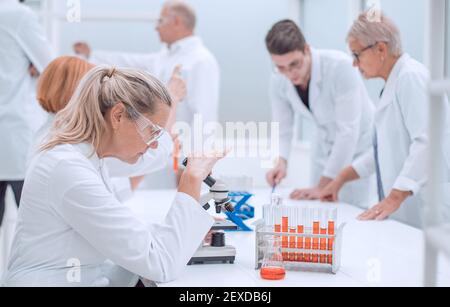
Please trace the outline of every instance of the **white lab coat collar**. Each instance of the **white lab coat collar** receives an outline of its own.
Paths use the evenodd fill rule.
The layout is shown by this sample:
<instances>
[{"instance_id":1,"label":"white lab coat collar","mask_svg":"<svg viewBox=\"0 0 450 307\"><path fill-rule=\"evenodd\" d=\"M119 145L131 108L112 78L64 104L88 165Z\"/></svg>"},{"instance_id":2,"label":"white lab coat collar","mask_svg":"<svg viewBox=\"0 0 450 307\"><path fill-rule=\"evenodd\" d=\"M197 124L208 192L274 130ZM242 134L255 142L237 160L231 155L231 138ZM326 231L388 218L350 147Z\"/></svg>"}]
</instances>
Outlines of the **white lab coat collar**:
<instances>
[{"instance_id":1,"label":"white lab coat collar","mask_svg":"<svg viewBox=\"0 0 450 307\"><path fill-rule=\"evenodd\" d=\"M321 60L319 52L316 49L312 48L311 49L312 65L311 70L310 90L309 88L310 95L310 108L312 109L315 101L316 101L322 89L322 79L321 64Z\"/></svg>"},{"instance_id":2,"label":"white lab coat collar","mask_svg":"<svg viewBox=\"0 0 450 307\"><path fill-rule=\"evenodd\" d=\"M312 114L306 107L298 94L296 87L287 77L283 76L282 76L286 81L287 85L287 89L286 94L288 101L295 102L295 105L301 113L301 115L309 119L313 120L313 118Z\"/></svg>"},{"instance_id":3,"label":"white lab coat collar","mask_svg":"<svg viewBox=\"0 0 450 307\"><path fill-rule=\"evenodd\" d=\"M200 38L196 36L190 36L179 40L174 43L169 47L168 46L168 51L171 53L175 53L185 49L194 48L203 44L201 38Z\"/></svg>"},{"instance_id":4,"label":"white lab coat collar","mask_svg":"<svg viewBox=\"0 0 450 307\"><path fill-rule=\"evenodd\" d=\"M377 105L377 110L381 110L388 105L393 101L392 97L393 97L395 93L396 85L399 75L405 63L409 61L410 57L409 55L405 53L398 59L391 72L386 82L385 87L378 106Z\"/></svg>"},{"instance_id":5,"label":"white lab coat collar","mask_svg":"<svg viewBox=\"0 0 450 307\"><path fill-rule=\"evenodd\" d=\"M100 159L97 154L94 148L91 144L84 142L86 143L81 143L72 145L75 149L88 159L96 169L100 169L99 168L101 164Z\"/></svg>"},{"instance_id":6,"label":"white lab coat collar","mask_svg":"<svg viewBox=\"0 0 450 307\"><path fill-rule=\"evenodd\" d=\"M311 78L309 86L309 98L310 110L308 110L300 98L295 87L290 80L286 78L290 84L289 89L287 94L290 101L300 101L299 106L299 110L301 111L302 115L314 121L311 111L315 102L320 94L321 90L322 81L321 66L320 56L318 51L312 48L311 49L312 64L311 73Z\"/></svg>"},{"instance_id":7,"label":"white lab coat collar","mask_svg":"<svg viewBox=\"0 0 450 307\"><path fill-rule=\"evenodd\" d=\"M105 185L112 194L114 190L112 184L110 180L109 172L104 162L104 159L99 158L94 148L91 144L87 143L80 143L72 145L78 151L89 160L94 167L100 174Z\"/></svg>"}]
</instances>

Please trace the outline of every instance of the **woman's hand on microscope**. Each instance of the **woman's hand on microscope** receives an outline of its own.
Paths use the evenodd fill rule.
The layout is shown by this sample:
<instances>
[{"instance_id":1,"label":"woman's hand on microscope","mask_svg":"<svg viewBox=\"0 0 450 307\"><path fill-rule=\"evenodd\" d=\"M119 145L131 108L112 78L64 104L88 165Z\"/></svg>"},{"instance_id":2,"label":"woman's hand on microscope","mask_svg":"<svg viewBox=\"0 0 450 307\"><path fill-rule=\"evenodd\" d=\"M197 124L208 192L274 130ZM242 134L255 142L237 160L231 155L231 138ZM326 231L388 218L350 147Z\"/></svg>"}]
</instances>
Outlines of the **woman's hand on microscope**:
<instances>
[{"instance_id":1,"label":"woman's hand on microscope","mask_svg":"<svg viewBox=\"0 0 450 307\"><path fill-rule=\"evenodd\" d=\"M191 196L198 201L200 200L200 188L202 183L211 173L214 165L228 153L227 151L215 151L210 153L201 155L196 154L189 156L186 168L181 176L178 191L185 193Z\"/></svg>"},{"instance_id":2,"label":"woman's hand on microscope","mask_svg":"<svg viewBox=\"0 0 450 307\"><path fill-rule=\"evenodd\" d=\"M215 151L203 155L199 155L195 154L191 155L188 159L187 165L184 173L188 173L195 176L199 177L202 181L208 177L211 173L214 166L218 161L226 156L227 152L225 151L219 152L221 151Z\"/></svg>"},{"instance_id":3,"label":"woman's hand on microscope","mask_svg":"<svg viewBox=\"0 0 450 307\"><path fill-rule=\"evenodd\" d=\"M215 231L214 230L210 230L207 234L204 239L204 244L210 245L212 241L212 235ZM225 218L217 217L213 217L216 223L217 222L221 222L225 221Z\"/></svg>"}]
</instances>

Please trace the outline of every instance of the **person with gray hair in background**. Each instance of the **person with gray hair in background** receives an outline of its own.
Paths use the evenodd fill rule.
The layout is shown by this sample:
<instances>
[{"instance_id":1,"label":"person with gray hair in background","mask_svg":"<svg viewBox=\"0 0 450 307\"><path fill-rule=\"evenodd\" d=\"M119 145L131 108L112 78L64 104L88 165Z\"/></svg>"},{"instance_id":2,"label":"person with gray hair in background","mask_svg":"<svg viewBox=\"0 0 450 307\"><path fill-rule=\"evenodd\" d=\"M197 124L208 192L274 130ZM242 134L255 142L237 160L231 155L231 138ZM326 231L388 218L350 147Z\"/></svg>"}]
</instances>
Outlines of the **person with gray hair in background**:
<instances>
[{"instance_id":1,"label":"person with gray hair in background","mask_svg":"<svg viewBox=\"0 0 450 307\"><path fill-rule=\"evenodd\" d=\"M348 182L376 173L379 203L358 217L362 220L383 220L390 217L416 227L421 227L423 222L423 193L427 180L429 107L427 96L429 73L425 66L403 52L399 30L392 21L380 11L373 13L369 12L362 13L352 26L348 34L347 41L353 54L354 64L366 79L381 78L385 81L385 86L380 95L380 100L377 105L373 143L373 152L367 154L342 171L340 175L322 191L321 199L336 201L339 190ZM443 116L446 120L445 139L441 140L442 155L447 159L441 164L444 168L443 173L449 174L449 111L448 100L442 102L445 110ZM442 179L443 187L448 179L444 176Z\"/></svg>"},{"instance_id":2,"label":"person with gray hair in background","mask_svg":"<svg viewBox=\"0 0 450 307\"><path fill-rule=\"evenodd\" d=\"M165 2L161 11L156 28L162 43L167 44L160 52L152 54L136 54L113 52L91 51L90 46L85 43L75 43L74 52L85 57L95 64L109 64L143 69L153 74L160 80L165 83L169 80L175 67L181 65L181 74L187 85L187 95L184 101L178 106L177 121L182 121L192 126L195 114L201 115L203 122L216 122L218 118L220 72L217 60L202 42L201 38L195 35L195 28L197 24L197 19L194 9L184 1L175 0Z\"/></svg>"}]
</instances>

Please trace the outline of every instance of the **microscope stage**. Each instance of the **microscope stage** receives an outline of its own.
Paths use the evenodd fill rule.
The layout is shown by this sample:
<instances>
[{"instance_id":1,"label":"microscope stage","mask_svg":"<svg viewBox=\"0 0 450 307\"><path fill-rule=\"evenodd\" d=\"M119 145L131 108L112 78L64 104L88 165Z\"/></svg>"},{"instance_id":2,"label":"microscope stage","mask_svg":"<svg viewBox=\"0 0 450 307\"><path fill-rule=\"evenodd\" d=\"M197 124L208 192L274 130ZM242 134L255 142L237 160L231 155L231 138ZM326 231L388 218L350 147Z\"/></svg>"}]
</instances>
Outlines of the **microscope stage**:
<instances>
[{"instance_id":1,"label":"microscope stage","mask_svg":"<svg viewBox=\"0 0 450 307\"><path fill-rule=\"evenodd\" d=\"M232 264L235 262L236 251L235 247L227 245L228 246L221 247L205 246L197 250L193 257L189 261L188 265L196 264L215 263L226 263L228 262Z\"/></svg>"}]
</instances>

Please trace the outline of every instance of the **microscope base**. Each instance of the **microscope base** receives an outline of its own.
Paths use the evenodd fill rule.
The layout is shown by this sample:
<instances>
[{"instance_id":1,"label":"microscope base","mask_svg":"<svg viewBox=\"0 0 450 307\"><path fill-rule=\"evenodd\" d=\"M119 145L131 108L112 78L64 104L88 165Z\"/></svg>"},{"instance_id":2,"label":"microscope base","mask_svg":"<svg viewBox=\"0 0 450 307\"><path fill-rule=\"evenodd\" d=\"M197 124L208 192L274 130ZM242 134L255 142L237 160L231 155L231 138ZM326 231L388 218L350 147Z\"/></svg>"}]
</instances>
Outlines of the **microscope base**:
<instances>
[{"instance_id":1,"label":"microscope base","mask_svg":"<svg viewBox=\"0 0 450 307\"><path fill-rule=\"evenodd\" d=\"M228 263L233 264L235 260L236 253L236 249L232 246L219 247L205 246L200 248L189 261L188 265L202 264L211 263Z\"/></svg>"}]
</instances>

